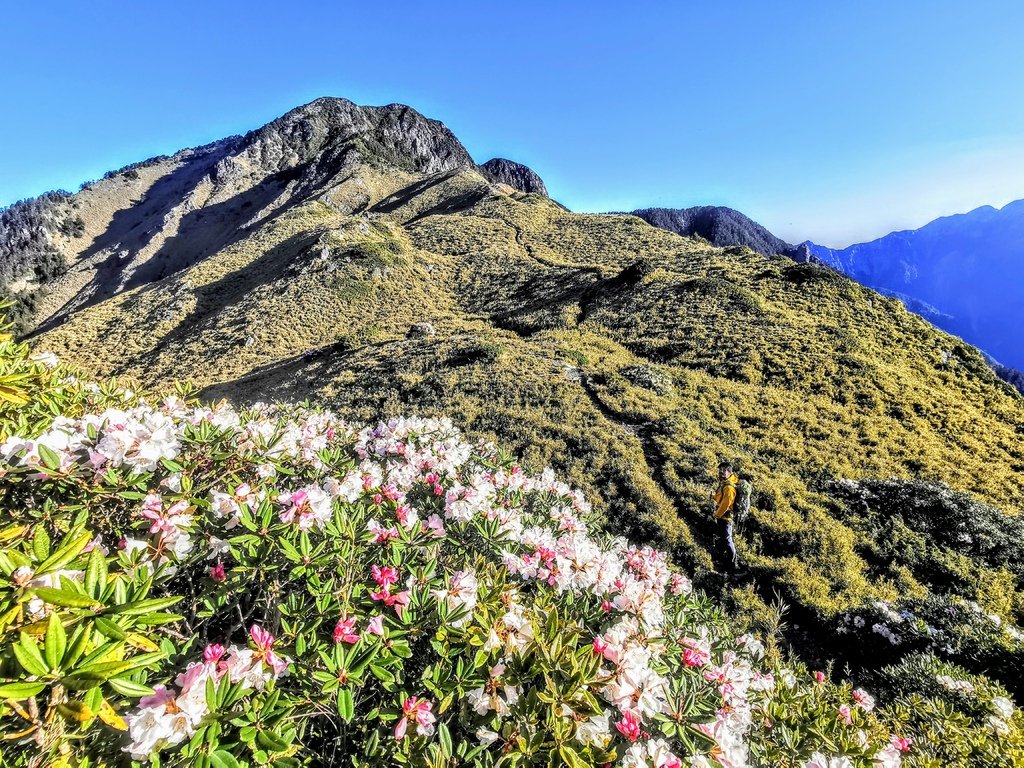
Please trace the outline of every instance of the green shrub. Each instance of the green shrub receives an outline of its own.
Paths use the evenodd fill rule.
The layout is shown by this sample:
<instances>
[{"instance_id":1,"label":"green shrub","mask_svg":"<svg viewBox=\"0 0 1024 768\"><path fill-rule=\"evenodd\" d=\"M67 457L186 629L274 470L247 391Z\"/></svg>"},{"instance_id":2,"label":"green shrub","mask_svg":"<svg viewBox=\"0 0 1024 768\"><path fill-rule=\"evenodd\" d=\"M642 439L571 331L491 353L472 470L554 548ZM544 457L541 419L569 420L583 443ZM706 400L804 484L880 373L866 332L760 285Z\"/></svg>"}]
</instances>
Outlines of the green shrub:
<instances>
[{"instance_id":1,"label":"green shrub","mask_svg":"<svg viewBox=\"0 0 1024 768\"><path fill-rule=\"evenodd\" d=\"M7 382L20 375L20 404L3 412L0 493L9 522L0 533L0 721L3 765L112 766L147 760L170 766L389 764L652 765L670 768L691 757L696 763L801 765L822 748L866 767L895 753L868 699L845 688L813 683L766 658L753 637L732 637L722 615L656 552L601 535L584 497L547 472L528 476L507 453L465 442L448 422L404 418L360 431L326 413L261 406L239 414L222 403L211 408L170 396L154 407L131 392L84 383L49 360L31 362L23 345L1 345Z\"/></svg>"}]
</instances>

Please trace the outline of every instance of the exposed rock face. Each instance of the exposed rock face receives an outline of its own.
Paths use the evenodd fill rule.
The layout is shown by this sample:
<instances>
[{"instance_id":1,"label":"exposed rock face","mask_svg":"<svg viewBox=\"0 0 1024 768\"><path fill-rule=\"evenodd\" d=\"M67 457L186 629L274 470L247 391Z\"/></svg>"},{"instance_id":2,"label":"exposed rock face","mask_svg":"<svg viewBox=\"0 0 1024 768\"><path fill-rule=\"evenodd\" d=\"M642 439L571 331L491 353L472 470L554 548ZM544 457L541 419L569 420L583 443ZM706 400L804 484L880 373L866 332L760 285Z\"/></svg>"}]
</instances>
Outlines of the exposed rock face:
<instances>
[{"instance_id":1,"label":"exposed rock face","mask_svg":"<svg viewBox=\"0 0 1024 768\"><path fill-rule=\"evenodd\" d=\"M11 208L0 221L0 293L12 293L23 283L36 287L19 308L19 331L28 331L41 322L51 327L73 311L185 269L304 201L318 200L341 214L358 213L413 180L407 174L429 176L476 167L467 150L442 123L427 118L405 105L362 107L342 98L323 98L297 108L251 133L144 162L110 174L73 196L52 194Z\"/></svg>"},{"instance_id":2,"label":"exposed rock face","mask_svg":"<svg viewBox=\"0 0 1024 768\"><path fill-rule=\"evenodd\" d=\"M684 209L654 208L636 210L632 213L653 225L684 236L698 235L718 247L737 246L746 246L765 255L793 256L794 248L745 215L733 209L719 206L700 206Z\"/></svg>"},{"instance_id":3,"label":"exposed rock face","mask_svg":"<svg viewBox=\"0 0 1024 768\"><path fill-rule=\"evenodd\" d=\"M824 263L813 252L806 242L795 247L789 254L792 259L799 263L812 263L819 264Z\"/></svg>"},{"instance_id":4,"label":"exposed rock face","mask_svg":"<svg viewBox=\"0 0 1024 768\"><path fill-rule=\"evenodd\" d=\"M217 164L213 178L219 183L297 171L307 188L322 184L352 165L352 153L357 151L360 160L380 166L429 174L474 166L471 157L455 136L441 122L428 119L410 107L394 104L382 107L363 107L341 98L322 98L291 111L243 138L236 150Z\"/></svg>"},{"instance_id":5,"label":"exposed rock face","mask_svg":"<svg viewBox=\"0 0 1024 768\"><path fill-rule=\"evenodd\" d=\"M522 164L503 158L494 158L479 166L479 170L491 181L505 184L525 193L536 193L546 196L548 195L544 182L539 175L530 168Z\"/></svg>"}]
</instances>

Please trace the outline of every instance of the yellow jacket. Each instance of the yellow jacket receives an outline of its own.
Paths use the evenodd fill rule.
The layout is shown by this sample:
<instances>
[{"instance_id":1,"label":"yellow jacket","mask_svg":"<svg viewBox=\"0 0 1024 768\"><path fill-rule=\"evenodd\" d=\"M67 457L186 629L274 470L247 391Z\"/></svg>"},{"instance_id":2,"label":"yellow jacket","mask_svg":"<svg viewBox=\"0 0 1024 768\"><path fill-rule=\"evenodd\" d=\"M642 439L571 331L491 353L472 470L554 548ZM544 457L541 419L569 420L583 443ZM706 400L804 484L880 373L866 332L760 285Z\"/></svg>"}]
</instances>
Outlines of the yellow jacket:
<instances>
[{"instance_id":1,"label":"yellow jacket","mask_svg":"<svg viewBox=\"0 0 1024 768\"><path fill-rule=\"evenodd\" d=\"M720 481L718 488L712 497L716 505L714 515L716 519L731 519L733 506L736 498L736 486L738 482L737 474L733 473L724 481Z\"/></svg>"}]
</instances>

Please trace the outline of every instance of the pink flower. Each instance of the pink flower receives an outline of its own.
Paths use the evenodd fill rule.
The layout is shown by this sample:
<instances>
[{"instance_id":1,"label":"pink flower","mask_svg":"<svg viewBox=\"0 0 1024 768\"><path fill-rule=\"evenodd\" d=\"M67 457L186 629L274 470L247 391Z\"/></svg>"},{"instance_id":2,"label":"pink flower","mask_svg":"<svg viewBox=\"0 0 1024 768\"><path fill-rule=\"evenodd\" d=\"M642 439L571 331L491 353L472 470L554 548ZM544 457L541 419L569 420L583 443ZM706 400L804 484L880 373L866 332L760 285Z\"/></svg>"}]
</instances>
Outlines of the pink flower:
<instances>
[{"instance_id":1,"label":"pink flower","mask_svg":"<svg viewBox=\"0 0 1024 768\"><path fill-rule=\"evenodd\" d=\"M397 504L395 511L396 518L400 525L408 529L418 520L418 516L412 508L403 504Z\"/></svg>"},{"instance_id":2,"label":"pink flower","mask_svg":"<svg viewBox=\"0 0 1024 768\"><path fill-rule=\"evenodd\" d=\"M214 663L220 660L226 652L225 647L219 644L211 644L206 647L203 652L203 661L209 663Z\"/></svg>"},{"instance_id":3,"label":"pink flower","mask_svg":"<svg viewBox=\"0 0 1024 768\"><path fill-rule=\"evenodd\" d=\"M689 667L702 667L710 663L711 657L709 651L698 640L687 637L680 641L685 648L683 658L685 665Z\"/></svg>"},{"instance_id":4,"label":"pink flower","mask_svg":"<svg viewBox=\"0 0 1024 768\"><path fill-rule=\"evenodd\" d=\"M691 648L684 649L683 660L685 665L689 667L698 667L703 666L709 662L709 655L699 649Z\"/></svg>"},{"instance_id":5,"label":"pink flower","mask_svg":"<svg viewBox=\"0 0 1024 768\"><path fill-rule=\"evenodd\" d=\"M250 635L257 650L255 658L262 660L273 669L275 674L279 675L287 669L287 662L277 655L272 649L275 639L273 635L254 624L250 629Z\"/></svg>"},{"instance_id":6,"label":"pink flower","mask_svg":"<svg viewBox=\"0 0 1024 768\"><path fill-rule=\"evenodd\" d=\"M333 638L335 643L344 643L354 644L360 639L360 635L354 631L356 620L354 616L343 620L339 620L333 632Z\"/></svg>"},{"instance_id":7,"label":"pink flower","mask_svg":"<svg viewBox=\"0 0 1024 768\"><path fill-rule=\"evenodd\" d=\"M431 713L432 705L429 701L413 696L406 699L402 706L403 712L394 732L395 739L400 740L404 738L408 727L410 723L415 723L417 727L417 734L430 737L433 733L434 729L435 716Z\"/></svg>"},{"instance_id":8,"label":"pink flower","mask_svg":"<svg viewBox=\"0 0 1024 768\"><path fill-rule=\"evenodd\" d=\"M604 656L609 644L601 637L595 637L593 641L593 650L596 655Z\"/></svg>"},{"instance_id":9,"label":"pink flower","mask_svg":"<svg viewBox=\"0 0 1024 768\"><path fill-rule=\"evenodd\" d=\"M397 569L389 566L382 567L374 564L371 568L372 576L379 586L385 591L389 591L391 585L397 583L399 576Z\"/></svg>"},{"instance_id":10,"label":"pink flower","mask_svg":"<svg viewBox=\"0 0 1024 768\"><path fill-rule=\"evenodd\" d=\"M436 514L432 514L427 521L427 527L436 538L443 538L447 534L442 519Z\"/></svg>"},{"instance_id":11,"label":"pink flower","mask_svg":"<svg viewBox=\"0 0 1024 768\"><path fill-rule=\"evenodd\" d=\"M175 697L174 692L168 689L163 685L155 685L153 694L140 699L139 704L141 708L161 708L174 701Z\"/></svg>"},{"instance_id":12,"label":"pink flower","mask_svg":"<svg viewBox=\"0 0 1024 768\"><path fill-rule=\"evenodd\" d=\"M280 514L281 521L285 523L292 523L303 517L308 503L307 496L307 492L303 490L300 490L289 493L282 494L278 497L278 501L283 504L290 504L290 506Z\"/></svg>"},{"instance_id":13,"label":"pink flower","mask_svg":"<svg viewBox=\"0 0 1024 768\"><path fill-rule=\"evenodd\" d=\"M874 698L860 688L853 691L853 696L855 703L866 711L870 711L874 708L875 704Z\"/></svg>"},{"instance_id":14,"label":"pink flower","mask_svg":"<svg viewBox=\"0 0 1024 768\"><path fill-rule=\"evenodd\" d=\"M852 725L852 711L849 706L844 704L839 707L840 718L844 720L847 725Z\"/></svg>"},{"instance_id":15,"label":"pink flower","mask_svg":"<svg viewBox=\"0 0 1024 768\"><path fill-rule=\"evenodd\" d=\"M673 595L678 596L682 594L689 594L692 590L692 584L686 577L679 574L672 574L670 578L670 591Z\"/></svg>"},{"instance_id":16,"label":"pink flower","mask_svg":"<svg viewBox=\"0 0 1024 768\"><path fill-rule=\"evenodd\" d=\"M275 638L272 634L264 630L260 626L253 624L250 629L250 636L257 649L261 651L266 651L272 648Z\"/></svg>"},{"instance_id":17,"label":"pink flower","mask_svg":"<svg viewBox=\"0 0 1024 768\"><path fill-rule=\"evenodd\" d=\"M640 725L640 721L632 711L626 711L621 720L615 723L616 729L631 742L636 741L641 736L642 732Z\"/></svg>"},{"instance_id":18,"label":"pink flower","mask_svg":"<svg viewBox=\"0 0 1024 768\"><path fill-rule=\"evenodd\" d=\"M609 613L614 609L614 605L610 600L604 599L601 606L604 613Z\"/></svg>"},{"instance_id":19,"label":"pink flower","mask_svg":"<svg viewBox=\"0 0 1024 768\"><path fill-rule=\"evenodd\" d=\"M226 579L226 573L224 563L219 563L210 569L210 576L215 582L220 583L224 582Z\"/></svg>"},{"instance_id":20,"label":"pink flower","mask_svg":"<svg viewBox=\"0 0 1024 768\"><path fill-rule=\"evenodd\" d=\"M367 629L368 632L374 635L381 636L384 634L383 619L383 615L378 615L370 619Z\"/></svg>"},{"instance_id":21,"label":"pink flower","mask_svg":"<svg viewBox=\"0 0 1024 768\"><path fill-rule=\"evenodd\" d=\"M814 674L814 680L818 683L823 683L825 680L825 676L824 672L820 671L816 671Z\"/></svg>"},{"instance_id":22,"label":"pink flower","mask_svg":"<svg viewBox=\"0 0 1024 768\"><path fill-rule=\"evenodd\" d=\"M890 738L892 747L893 747L901 752L906 752L910 750L911 744L911 739L894 736Z\"/></svg>"},{"instance_id":23,"label":"pink flower","mask_svg":"<svg viewBox=\"0 0 1024 768\"><path fill-rule=\"evenodd\" d=\"M396 613L401 618L403 608L409 605L410 601L410 591L406 590L395 594L391 594L388 589L383 589L377 592L370 592L371 599L381 602L390 607L395 607Z\"/></svg>"},{"instance_id":24,"label":"pink flower","mask_svg":"<svg viewBox=\"0 0 1024 768\"><path fill-rule=\"evenodd\" d=\"M397 527L384 528L376 519L371 519L367 524L367 528L374 537L374 544L386 544L390 539L399 539L399 533Z\"/></svg>"}]
</instances>

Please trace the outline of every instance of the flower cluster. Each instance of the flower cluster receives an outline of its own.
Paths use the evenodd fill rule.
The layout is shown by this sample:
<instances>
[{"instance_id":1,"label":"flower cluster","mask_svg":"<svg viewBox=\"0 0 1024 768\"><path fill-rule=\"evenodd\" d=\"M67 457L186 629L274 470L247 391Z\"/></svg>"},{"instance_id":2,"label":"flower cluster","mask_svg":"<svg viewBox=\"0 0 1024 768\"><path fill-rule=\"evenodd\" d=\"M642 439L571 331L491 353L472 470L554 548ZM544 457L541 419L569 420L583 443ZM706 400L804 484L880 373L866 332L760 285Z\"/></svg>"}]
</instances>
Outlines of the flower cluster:
<instances>
[{"instance_id":1,"label":"flower cluster","mask_svg":"<svg viewBox=\"0 0 1024 768\"><path fill-rule=\"evenodd\" d=\"M207 685L208 681L215 683L225 679L245 690L261 690L267 682L286 673L289 661L273 652L274 637L255 624L250 631L254 648L231 646L226 649L220 645L210 645L203 652L203 661L190 663L175 679L177 690L161 685L155 686L154 693L141 699L137 710L126 717L131 743L123 749L137 760L146 760L152 752L172 747L193 736L200 724L210 713Z\"/></svg>"},{"instance_id":2,"label":"flower cluster","mask_svg":"<svg viewBox=\"0 0 1024 768\"><path fill-rule=\"evenodd\" d=\"M127 717L128 752L138 761L160 752L163 764L216 753L220 728L226 744L266 757L292 755L305 744L343 743L373 752L375 762L409 762L416 751L437 750L435 764L451 757L449 740L471 740L493 758L515 751L523 765L557 748L583 762L652 768L717 765L738 768L762 761L770 746L795 764L812 753L814 730L793 743L772 742L772 713L810 682L767 661L756 638L735 638L663 553L600 533L586 499L547 470L531 475L492 446L467 442L448 420L404 418L357 430L330 413L256 407L241 413L222 403L209 408L171 396L155 407L142 402L75 417L59 416L36 436L11 436L0 447L8 482L43 484L54 499L68 492L67 508L88 508L124 539L109 562L140 583L195 594L183 632L153 635L162 641L232 627L228 639L249 628L249 646L212 647L141 699ZM857 690L828 724L864 760L892 748L878 721L866 721L875 702ZM88 554L65 562L67 576L47 573L48 584L77 590ZM22 592L44 588L32 568L15 572ZM202 732L208 743L192 744L218 705L217 727ZM94 596L81 602L99 601L107 582L92 578ZM119 680L120 690L137 690L140 682ZM153 623L174 621L154 610ZM114 637L128 634L104 624Z\"/></svg>"}]
</instances>

